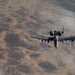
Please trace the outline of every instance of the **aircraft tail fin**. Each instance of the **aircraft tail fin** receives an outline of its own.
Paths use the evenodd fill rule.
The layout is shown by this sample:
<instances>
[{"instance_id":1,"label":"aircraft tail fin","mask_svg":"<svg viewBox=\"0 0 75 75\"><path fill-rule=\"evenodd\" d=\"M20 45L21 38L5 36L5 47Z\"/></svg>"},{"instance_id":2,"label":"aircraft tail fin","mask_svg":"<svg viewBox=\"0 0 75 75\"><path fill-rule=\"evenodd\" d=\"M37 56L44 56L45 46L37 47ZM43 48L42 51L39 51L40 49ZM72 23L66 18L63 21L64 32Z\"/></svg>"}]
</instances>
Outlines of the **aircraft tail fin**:
<instances>
[{"instance_id":1,"label":"aircraft tail fin","mask_svg":"<svg viewBox=\"0 0 75 75\"><path fill-rule=\"evenodd\" d=\"M62 32L64 35L64 26Z\"/></svg>"}]
</instances>

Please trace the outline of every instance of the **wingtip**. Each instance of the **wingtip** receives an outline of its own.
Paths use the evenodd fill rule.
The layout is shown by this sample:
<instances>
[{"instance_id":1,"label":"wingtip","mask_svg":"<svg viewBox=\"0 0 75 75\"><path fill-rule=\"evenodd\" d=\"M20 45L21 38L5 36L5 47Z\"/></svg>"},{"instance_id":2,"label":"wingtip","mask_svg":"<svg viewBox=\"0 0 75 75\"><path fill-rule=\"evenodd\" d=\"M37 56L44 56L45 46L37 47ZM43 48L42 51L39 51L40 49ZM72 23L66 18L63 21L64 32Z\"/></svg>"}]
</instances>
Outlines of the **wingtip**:
<instances>
[{"instance_id":1,"label":"wingtip","mask_svg":"<svg viewBox=\"0 0 75 75\"><path fill-rule=\"evenodd\" d=\"M34 36L31 36L31 38L34 38Z\"/></svg>"}]
</instances>

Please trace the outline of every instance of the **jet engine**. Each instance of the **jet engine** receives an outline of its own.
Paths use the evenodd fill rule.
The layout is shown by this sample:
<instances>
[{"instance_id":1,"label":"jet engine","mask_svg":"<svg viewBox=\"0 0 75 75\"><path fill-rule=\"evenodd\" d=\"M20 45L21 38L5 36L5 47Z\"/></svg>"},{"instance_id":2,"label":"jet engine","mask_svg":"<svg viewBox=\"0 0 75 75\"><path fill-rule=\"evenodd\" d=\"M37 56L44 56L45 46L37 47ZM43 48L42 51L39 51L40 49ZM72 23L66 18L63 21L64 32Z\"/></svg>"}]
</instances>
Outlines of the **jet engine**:
<instances>
[{"instance_id":1,"label":"jet engine","mask_svg":"<svg viewBox=\"0 0 75 75\"><path fill-rule=\"evenodd\" d=\"M58 35L61 36L62 36L63 33L59 31L58 30Z\"/></svg>"},{"instance_id":2,"label":"jet engine","mask_svg":"<svg viewBox=\"0 0 75 75\"><path fill-rule=\"evenodd\" d=\"M53 36L54 34L54 32L52 31L50 31L50 35Z\"/></svg>"}]
</instances>

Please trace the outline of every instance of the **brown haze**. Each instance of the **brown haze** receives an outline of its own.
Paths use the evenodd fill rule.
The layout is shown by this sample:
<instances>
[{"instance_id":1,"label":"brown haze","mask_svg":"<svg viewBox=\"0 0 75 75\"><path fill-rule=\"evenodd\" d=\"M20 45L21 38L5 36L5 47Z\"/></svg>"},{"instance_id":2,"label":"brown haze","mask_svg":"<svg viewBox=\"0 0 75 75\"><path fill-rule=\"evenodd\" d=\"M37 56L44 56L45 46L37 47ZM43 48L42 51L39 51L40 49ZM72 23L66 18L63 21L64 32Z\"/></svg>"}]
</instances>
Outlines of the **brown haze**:
<instances>
[{"instance_id":1,"label":"brown haze","mask_svg":"<svg viewBox=\"0 0 75 75\"><path fill-rule=\"evenodd\" d=\"M59 42L59 46L58 49L55 49L52 42L48 44L49 43L41 43L40 41L32 39L30 36L33 35L42 35L49 36L49 33L48 35L47 31L52 30L61 30L64 25L65 29L65 33L64 36L66 36L75 35L75 0L0 0L0 75L75 75L75 44L73 43L65 42L65 44Z\"/></svg>"}]
</instances>

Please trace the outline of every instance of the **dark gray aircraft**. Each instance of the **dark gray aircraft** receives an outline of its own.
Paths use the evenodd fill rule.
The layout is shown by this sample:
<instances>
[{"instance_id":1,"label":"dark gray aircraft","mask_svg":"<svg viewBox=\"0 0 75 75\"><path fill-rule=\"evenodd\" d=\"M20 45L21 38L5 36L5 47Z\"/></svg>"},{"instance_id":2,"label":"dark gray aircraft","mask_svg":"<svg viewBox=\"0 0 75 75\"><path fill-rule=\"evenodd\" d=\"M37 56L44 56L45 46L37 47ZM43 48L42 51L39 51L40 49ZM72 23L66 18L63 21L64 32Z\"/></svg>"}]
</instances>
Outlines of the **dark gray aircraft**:
<instances>
[{"instance_id":1,"label":"dark gray aircraft","mask_svg":"<svg viewBox=\"0 0 75 75\"><path fill-rule=\"evenodd\" d=\"M64 42L64 41L68 41L68 40L72 42L74 42L75 38L75 36L64 37L60 37L64 34L64 26L62 31L49 31L50 36L53 36L51 37L39 36L34 35L36 36L30 36L33 38L41 40L43 42L44 41L49 43L50 41L54 41L54 47L57 48L58 46L58 41L65 43Z\"/></svg>"}]
</instances>

